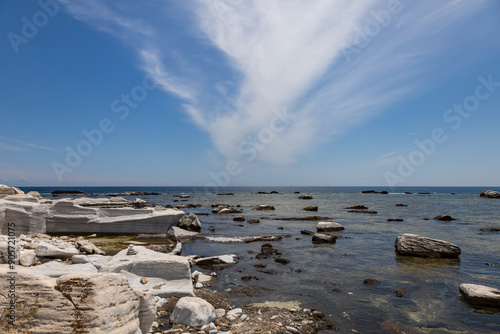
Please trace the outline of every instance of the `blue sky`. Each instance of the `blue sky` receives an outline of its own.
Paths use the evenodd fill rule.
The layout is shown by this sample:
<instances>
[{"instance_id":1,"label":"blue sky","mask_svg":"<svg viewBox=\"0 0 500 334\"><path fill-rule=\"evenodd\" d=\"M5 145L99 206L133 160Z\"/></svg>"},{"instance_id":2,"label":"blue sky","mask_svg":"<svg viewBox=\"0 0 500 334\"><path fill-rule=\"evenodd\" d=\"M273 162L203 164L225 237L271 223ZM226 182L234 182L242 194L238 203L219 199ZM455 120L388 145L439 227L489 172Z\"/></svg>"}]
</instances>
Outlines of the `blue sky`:
<instances>
[{"instance_id":1,"label":"blue sky","mask_svg":"<svg viewBox=\"0 0 500 334\"><path fill-rule=\"evenodd\" d=\"M0 1L0 183L11 185L261 185L500 186L500 131L500 3L496 1L349 1L245 1L241 0L199 1L90 1L62 0L20 1Z\"/></svg>"}]
</instances>

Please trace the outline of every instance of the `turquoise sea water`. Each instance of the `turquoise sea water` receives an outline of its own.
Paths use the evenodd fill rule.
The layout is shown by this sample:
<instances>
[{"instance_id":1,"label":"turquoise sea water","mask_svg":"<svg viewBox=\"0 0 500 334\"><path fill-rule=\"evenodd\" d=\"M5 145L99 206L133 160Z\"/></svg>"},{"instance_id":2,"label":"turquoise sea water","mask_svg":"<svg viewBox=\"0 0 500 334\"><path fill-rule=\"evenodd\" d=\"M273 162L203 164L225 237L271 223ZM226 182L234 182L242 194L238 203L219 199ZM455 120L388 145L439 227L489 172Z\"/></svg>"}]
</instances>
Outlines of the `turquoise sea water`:
<instances>
[{"instance_id":1,"label":"turquoise sea water","mask_svg":"<svg viewBox=\"0 0 500 334\"><path fill-rule=\"evenodd\" d=\"M378 187L228 187L219 189L221 193L235 193L228 196L199 192L198 188L186 187L72 187L67 189L89 192L92 196L129 191L159 192L157 196L137 196L157 205L202 204L199 208L182 210L189 212L210 214L199 216L202 223L202 234L219 236L282 235L283 239L272 244L290 263L286 265L275 263L273 259L257 260L255 256L264 242L248 243L213 243L199 240L184 243L183 254L218 255L232 253L239 256L239 262L233 267L218 271L219 281L212 289L227 294L228 298L238 304L271 301L299 301L302 307L319 309L325 312L341 333L388 333L384 323L392 318L419 333L500 333L500 311L492 309L474 309L460 299L458 287L462 282L500 287L500 233L480 231L492 227L500 228L500 199L486 199L478 197L484 187L404 187L392 189ZM394 241L401 233L414 233L455 243L463 249L459 260L398 257L394 251ZM345 226L345 230L334 233L340 237L335 245L312 245L311 237L299 233L304 229L315 231L316 222L279 220L282 218L313 216L324 216ZM232 221L233 215L211 215L211 203L223 203L240 207L246 219L260 218L259 225ZM361 204L379 213L375 214L349 213L344 207ZM51 199L50 192L59 188L21 187L25 191L36 190ZM231 292L239 287L256 286L255 295ZM275 211L253 211L253 207L260 204L274 205ZM448 214L457 219L449 223L431 219L442 214ZM360 190L387 190L389 194L362 194ZM319 212L309 212L302 209L310 204L319 206ZM313 200L300 200L296 191L313 196ZM378 279L380 284L364 285L363 280L369 278ZM191 194L184 202L173 196L182 193ZM397 288L405 291L405 297L396 297ZM267 192L275 190L280 194L255 194L259 191ZM387 218L402 218L403 222L388 222ZM243 275L254 276L251 281L241 281ZM254 268L257 263L266 265L265 269ZM263 270L274 270L276 274L267 274ZM397 203L406 204L406 207L395 207ZM209 231L211 225L216 231Z\"/></svg>"}]
</instances>

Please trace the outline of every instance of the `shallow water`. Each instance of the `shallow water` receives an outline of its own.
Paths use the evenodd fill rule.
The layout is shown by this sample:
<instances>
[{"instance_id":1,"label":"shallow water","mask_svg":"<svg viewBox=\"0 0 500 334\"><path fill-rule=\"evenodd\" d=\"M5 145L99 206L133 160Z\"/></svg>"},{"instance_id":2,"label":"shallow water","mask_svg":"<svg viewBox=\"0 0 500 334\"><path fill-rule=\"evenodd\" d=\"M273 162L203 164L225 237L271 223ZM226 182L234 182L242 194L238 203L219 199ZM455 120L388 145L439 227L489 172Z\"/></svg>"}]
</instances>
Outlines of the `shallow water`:
<instances>
[{"instance_id":1,"label":"shallow water","mask_svg":"<svg viewBox=\"0 0 500 334\"><path fill-rule=\"evenodd\" d=\"M319 309L325 312L341 333L387 333L382 324L391 318L421 333L500 333L500 310L471 308L460 299L458 287L460 283L472 283L500 287L500 232L481 232L480 228L500 227L500 200L479 198L480 188L427 188L401 189L388 195L376 194L361 194L359 188L224 188L224 192L235 192L234 196L219 196L215 194L192 193L189 188L139 188L142 190L163 192L161 196L139 196L148 201L159 205L189 203L204 205L200 208L183 210L187 212L210 213L212 203L240 205L246 218L260 218L259 225L232 221L233 215L217 215L199 216L202 223L202 234L222 236L283 235L283 240L271 243L290 263L286 265L275 263L272 258L259 260L254 258L265 242L245 243L216 243L197 240L184 244L183 255L199 254L204 255L235 254L240 257L239 262L233 267L218 271L219 281L212 289L223 292L243 286L261 287L253 297L238 293L228 293L228 297L237 304L244 304L271 301L299 301L302 307ZM414 233L455 243L463 249L460 259L426 259L396 256L394 250L394 239L402 233ZM325 216L345 226L345 230L334 233L340 237L335 245L313 245L310 237L299 233L304 229L316 231L316 222L276 220L285 217L302 217L314 215ZM350 213L343 208L361 203L379 214ZM252 211L253 206L267 204L275 206L275 211ZM441 214L448 214L457 219L448 223L431 219ZM174 202L173 194L190 193L191 198L184 202ZM270 275L252 266L258 263L267 264L265 270L274 269L278 274ZM311 200L300 200L294 191L307 192L315 198ZM114 191L108 187L93 192L107 193L138 189L127 188ZM373 285L362 284L365 278L375 278L381 283ZM319 205L319 212L303 211L304 206ZM402 191L431 192L431 195L403 194ZM278 190L280 194L255 194L256 191ZM395 293L396 288L404 290L407 296L399 298ZM404 222L387 222L387 218L403 218ZM241 281L243 274L256 277L249 281ZM408 207L396 207L395 203L404 203ZM50 189L28 189L48 192ZM209 232L209 226L213 226L216 232ZM340 292L332 291L332 287L339 288ZM484 265L490 262L499 266Z\"/></svg>"}]
</instances>

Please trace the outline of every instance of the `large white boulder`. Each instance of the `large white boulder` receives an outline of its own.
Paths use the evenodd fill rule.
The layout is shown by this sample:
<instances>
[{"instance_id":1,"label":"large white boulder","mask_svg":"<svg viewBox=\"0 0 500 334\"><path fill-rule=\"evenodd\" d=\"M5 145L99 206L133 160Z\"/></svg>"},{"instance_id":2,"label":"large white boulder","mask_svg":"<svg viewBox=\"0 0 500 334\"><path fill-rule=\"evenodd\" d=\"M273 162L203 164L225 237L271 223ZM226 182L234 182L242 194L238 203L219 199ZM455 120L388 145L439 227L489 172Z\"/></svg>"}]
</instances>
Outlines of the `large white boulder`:
<instances>
[{"instance_id":1,"label":"large white boulder","mask_svg":"<svg viewBox=\"0 0 500 334\"><path fill-rule=\"evenodd\" d=\"M4 185L0 184L0 198L10 195L24 195L24 192L20 190L21 189L15 187L11 187Z\"/></svg>"},{"instance_id":2,"label":"large white boulder","mask_svg":"<svg viewBox=\"0 0 500 334\"><path fill-rule=\"evenodd\" d=\"M215 309L211 304L204 300L200 298L194 297L182 297L176 304L170 318L170 322L176 324L182 324L190 326L203 326L208 324L216 319L217 315Z\"/></svg>"},{"instance_id":3,"label":"large white boulder","mask_svg":"<svg viewBox=\"0 0 500 334\"><path fill-rule=\"evenodd\" d=\"M396 238L395 245L397 254L401 255L436 258L456 258L462 253L458 246L446 241L429 238L414 234L404 234Z\"/></svg>"},{"instance_id":4,"label":"large white boulder","mask_svg":"<svg viewBox=\"0 0 500 334\"><path fill-rule=\"evenodd\" d=\"M472 305L490 307L500 308L500 290L498 289L486 286L480 285L464 283L460 285L459 289L463 299Z\"/></svg>"},{"instance_id":5,"label":"large white boulder","mask_svg":"<svg viewBox=\"0 0 500 334\"><path fill-rule=\"evenodd\" d=\"M9 232L9 227L15 231L16 235L27 234L46 233L46 216L49 210L49 206L45 204L41 204L37 202L28 201L24 200L20 201L15 201L4 199L6 198L10 198L13 196L10 196L0 199L0 233L7 236ZM37 201L39 200L35 198L29 197Z\"/></svg>"},{"instance_id":6,"label":"large white boulder","mask_svg":"<svg viewBox=\"0 0 500 334\"><path fill-rule=\"evenodd\" d=\"M167 235L171 240L175 241L192 238L197 236L200 234L199 232L191 231L186 230L177 226L173 226L167 231Z\"/></svg>"}]
</instances>

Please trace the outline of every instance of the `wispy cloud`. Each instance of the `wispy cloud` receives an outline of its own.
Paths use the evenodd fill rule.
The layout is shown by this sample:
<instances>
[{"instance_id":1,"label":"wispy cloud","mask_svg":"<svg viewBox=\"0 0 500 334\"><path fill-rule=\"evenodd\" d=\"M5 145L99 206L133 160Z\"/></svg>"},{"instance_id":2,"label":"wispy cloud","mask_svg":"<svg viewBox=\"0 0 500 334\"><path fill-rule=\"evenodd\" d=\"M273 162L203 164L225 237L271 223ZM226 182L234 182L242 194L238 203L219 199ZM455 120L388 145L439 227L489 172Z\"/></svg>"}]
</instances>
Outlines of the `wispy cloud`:
<instances>
[{"instance_id":1,"label":"wispy cloud","mask_svg":"<svg viewBox=\"0 0 500 334\"><path fill-rule=\"evenodd\" d=\"M230 1L202 0L180 4L152 2L139 8L135 2L121 1L120 6L94 0L68 3L68 11L74 17L124 40L136 49L141 68L155 78L163 90L176 95L190 119L202 129L209 132L216 148L227 157L238 156L238 145L268 125L275 109L286 109L295 116L292 123L259 153L258 159L275 163L291 163L316 146L385 110L410 94L416 94L438 83L439 74L456 69L462 64L448 65L446 69L432 59L444 52L454 52L456 46L468 42L467 37L459 38L452 33L464 18L482 8L486 1L457 1L421 2L401 1L401 11L393 15L387 25L380 25L378 34L370 37L366 46L359 48L355 33L365 29L374 20L373 13L386 9L386 3L370 0L304 1L280 0ZM167 6L178 6L191 26L169 16ZM167 22L184 32L183 38L165 35ZM348 47L357 47L360 51L348 62L345 56ZM391 157L387 157L379 163L389 164Z\"/></svg>"},{"instance_id":2,"label":"wispy cloud","mask_svg":"<svg viewBox=\"0 0 500 334\"><path fill-rule=\"evenodd\" d=\"M0 150L3 150L16 151L34 149L38 150L53 151L58 151L58 149L41 144L32 142L28 142L20 140L7 138L3 137L0 137L0 139L8 143L0 142Z\"/></svg>"}]
</instances>

